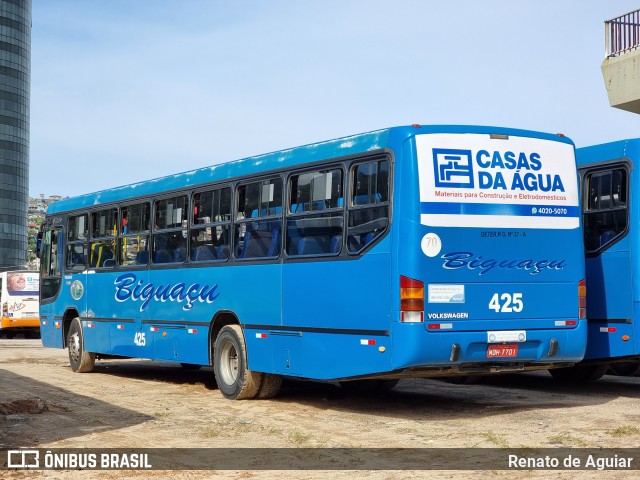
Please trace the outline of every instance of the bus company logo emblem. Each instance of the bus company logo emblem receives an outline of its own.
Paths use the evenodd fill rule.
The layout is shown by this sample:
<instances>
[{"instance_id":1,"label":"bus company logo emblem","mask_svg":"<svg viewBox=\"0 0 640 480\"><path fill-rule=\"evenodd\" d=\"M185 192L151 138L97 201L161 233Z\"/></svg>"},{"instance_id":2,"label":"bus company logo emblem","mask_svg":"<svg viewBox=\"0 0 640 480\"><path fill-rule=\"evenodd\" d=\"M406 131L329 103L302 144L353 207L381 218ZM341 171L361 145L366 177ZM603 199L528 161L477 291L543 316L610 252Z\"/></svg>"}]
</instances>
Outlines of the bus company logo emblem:
<instances>
[{"instance_id":1,"label":"bus company logo emblem","mask_svg":"<svg viewBox=\"0 0 640 480\"><path fill-rule=\"evenodd\" d=\"M128 273L119 276L114 280L115 292L115 300L118 302L125 302L130 300L134 302L142 301L139 311L143 312L152 300L159 302L168 302L186 303L181 307L185 311L191 310L195 302L211 304L219 297L218 284L210 285L194 283L189 285L183 282L174 284L165 284L155 285L152 283L146 283L143 279L138 280L136 275Z\"/></svg>"},{"instance_id":2,"label":"bus company logo emblem","mask_svg":"<svg viewBox=\"0 0 640 480\"><path fill-rule=\"evenodd\" d=\"M471 150L447 149L433 148L433 154L435 181L435 187L462 188L474 188L474 184L472 154Z\"/></svg>"},{"instance_id":3,"label":"bus company logo emblem","mask_svg":"<svg viewBox=\"0 0 640 480\"><path fill-rule=\"evenodd\" d=\"M76 300L80 300L82 298L84 291L84 287L81 281L80 280L77 280L73 281L70 287L70 291L72 298Z\"/></svg>"}]
</instances>

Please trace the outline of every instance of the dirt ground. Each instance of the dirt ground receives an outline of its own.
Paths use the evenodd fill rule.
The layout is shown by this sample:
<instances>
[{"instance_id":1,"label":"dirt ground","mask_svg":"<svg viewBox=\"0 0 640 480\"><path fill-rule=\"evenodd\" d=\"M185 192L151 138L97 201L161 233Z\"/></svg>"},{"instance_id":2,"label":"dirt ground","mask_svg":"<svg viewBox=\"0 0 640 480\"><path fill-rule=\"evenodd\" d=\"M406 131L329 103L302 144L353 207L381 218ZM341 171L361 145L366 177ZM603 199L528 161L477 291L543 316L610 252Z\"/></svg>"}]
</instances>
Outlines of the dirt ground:
<instances>
[{"instance_id":1,"label":"dirt ground","mask_svg":"<svg viewBox=\"0 0 640 480\"><path fill-rule=\"evenodd\" d=\"M173 364L140 360L97 361L94 373L78 374L71 372L66 350L44 349L38 340L0 339L0 447L5 448L182 448L245 447L352 448L481 448L640 447L640 378L607 376L597 382L578 386L559 383L546 372L495 377L473 386L421 379L402 380L391 392L362 395L348 394L335 384L287 381L275 400L228 401L216 390L211 369L189 371ZM278 479L285 478L365 478L370 479L439 478L598 478L624 479L640 477L640 471L530 471L526 470L438 471L369 470L359 471L278 470L188 471L0 471L0 478L32 479L104 478L108 479L193 478Z\"/></svg>"}]
</instances>

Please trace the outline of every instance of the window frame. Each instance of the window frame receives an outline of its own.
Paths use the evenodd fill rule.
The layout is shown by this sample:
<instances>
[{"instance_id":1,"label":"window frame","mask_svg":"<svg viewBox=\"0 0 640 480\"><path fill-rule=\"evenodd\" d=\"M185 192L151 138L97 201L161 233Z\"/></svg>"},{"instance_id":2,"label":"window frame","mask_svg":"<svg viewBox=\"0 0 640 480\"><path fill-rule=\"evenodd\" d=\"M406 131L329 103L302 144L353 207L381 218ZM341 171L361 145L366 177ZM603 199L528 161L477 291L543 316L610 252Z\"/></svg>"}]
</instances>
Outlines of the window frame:
<instances>
[{"instance_id":1,"label":"window frame","mask_svg":"<svg viewBox=\"0 0 640 480\"><path fill-rule=\"evenodd\" d=\"M189 225L191 202L190 190L184 189L171 192L161 196L153 197L152 202L150 252L149 265L181 265L187 263L190 257L189 246ZM181 221L182 225L179 227L173 227L160 229L156 227L156 219L158 203L166 200L178 198L183 196L186 200L185 207L185 211ZM166 234L170 235L181 231L184 241L185 249L183 261L175 260L175 251L182 247L177 247L172 250L172 258L167 262L158 262L154 261L156 236Z\"/></svg>"},{"instance_id":2,"label":"window frame","mask_svg":"<svg viewBox=\"0 0 640 480\"><path fill-rule=\"evenodd\" d=\"M343 239L345 250L348 255L360 255L370 249L388 234L392 221L393 177L393 163L391 154L385 153L356 160L349 164L348 189L347 196L345 222ZM378 202L362 204L355 204L353 201L355 197L355 171L360 166L369 163L380 163L385 161L388 167L387 188L387 200ZM351 250L350 245L349 236L351 215L368 210L375 210L379 208L387 208L386 224L372 240L359 246L356 250Z\"/></svg>"},{"instance_id":3,"label":"window frame","mask_svg":"<svg viewBox=\"0 0 640 480\"><path fill-rule=\"evenodd\" d=\"M613 161L594 166L587 166L579 169L582 191L582 224L584 235L583 239L585 252L586 257L594 257L599 255L626 237L629 231L630 215L629 206L631 201L630 180L630 174L631 168L630 163L626 158ZM590 192L590 181L594 175L608 172L612 174L616 171L622 171L624 176L624 181L622 184L625 190L626 198L625 204L621 206L602 209L590 209L590 204L589 200ZM615 212L625 211L624 220L625 224L623 229L612 238L601 244L596 248L588 248L587 230L586 226L588 217L606 213L615 213Z\"/></svg>"},{"instance_id":4,"label":"window frame","mask_svg":"<svg viewBox=\"0 0 640 480\"><path fill-rule=\"evenodd\" d=\"M65 221L64 238L65 246L63 254L64 262L64 272L81 272L89 268L89 253L90 231L90 211L85 210L66 215ZM85 232L85 238L81 240L78 235L74 240L70 240L69 234L71 230L70 225L71 220L83 216L84 216L86 225L84 232ZM69 264L69 258L71 249L78 245L83 247L83 254L84 259L83 263Z\"/></svg>"},{"instance_id":5,"label":"window frame","mask_svg":"<svg viewBox=\"0 0 640 480\"><path fill-rule=\"evenodd\" d=\"M232 255L235 260L243 262L248 261L275 261L281 257L283 253L283 243L282 234L284 226L283 216L286 207L285 190L286 180L282 172L273 174L243 179L235 183L234 188L233 230ZM257 213L257 217L245 216L245 209L240 210L240 203L241 197L239 189L249 185L258 184L275 180L280 182L280 213L268 213L265 216L260 214L260 204L258 204ZM278 250L277 255L268 256L258 256L244 257L246 250L245 243L247 230L251 224L257 224L264 222L279 222L280 226ZM242 248L240 244L240 237L242 237ZM278 206L268 208L278 208ZM261 190L261 196L264 192Z\"/></svg>"},{"instance_id":6,"label":"window frame","mask_svg":"<svg viewBox=\"0 0 640 480\"><path fill-rule=\"evenodd\" d=\"M118 256L117 267L120 269L137 269L146 267L150 264L151 256L151 232L153 213L152 199L148 198L142 198L137 201L119 204L119 217L118 248ZM124 264L124 255L122 249L127 238L146 236L147 251L147 263L136 263ZM122 228L123 212L124 209L129 209L134 206L147 204L148 210L146 229L131 232L128 230L126 234ZM126 217L129 222L129 210Z\"/></svg>"},{"instance_id":7,"label":"window frame","mask_svg":"<svg viewBox=\"0 0 640 480\"><path fill-rule=\"evenodd\" d=\"M89 236L87 256L88 264L90 269L106 269L113 270L118 264L118 239L121 228L120 223L120 210L117 205L105 205L103 208L90 210L88 213L89 219ZM105 235L96 234L94 231L94 216L96 216L101 212L110 211L115 211L115 224L116 230L115 234L111 233L107 227L105 230ZM96 265L92 265L92 257L94 245L110 246L112 251L112 257L104 260L100 266ZM105 265L108 261L109 265ZM99 255L99 260L102 255Z\"/></svg>"},{"instance_id":8,"label":"window frame","mask_svg":"<svg viewBox=\"0 0 640 480\"><path fill-rule=\"evenodd\" d=\"M230 261L232 257L234 232L233 227L234 223L233 221L235 201L235 186L232 184L214 184L193 191L191 194L191 205L189 223L188 243L189 257L188 256L189 263L198 265L204 263L222 263ZM229 219L215 220L211 222L200 224L195 224L195 196L205 193L221 191L225 189L229 189ZM194 247L198 248L204 245L193 245L195 237L193 233L208 229L215 229L218 227L227 228L229 255L225 258L220 258L201 260L194 260L192 257L194 253Z\"/></svg>"},{"instance_id":9,"label":"window frame","mask_svg":"<svg viewBox=\"0 0 640 480\"><path fill-rule=\"evenodd\" d=\"M283 209L285 213L282 236L283 238L283 254L290 259L306 259L316 257L335 257L341 255L344 250L345 216L345 210L347 191L346 184L348 177L348 169L343 162L338 163L326 163L302 169L289 171L286 180L286 204ZM289 240L289 226L290 222L307 219L312 220L316 218L339 218L341 221L341 238L339 247L336 252L317 253L313 253L302 255L297 252L291 253L295 249L290 249ZM293 178L312 173L324 173L322 172L337 171L340 173L340 182L339 186L341 195L338 199L342 198L342 205L321 209L313 209L302 211L292 211L293 199ZM309 202L310 204L315 201L310 197ZM330 249L331 239L329 239L329 251ZM314 235L308 235L310 238Z\"/></svg>"}]
</instances>

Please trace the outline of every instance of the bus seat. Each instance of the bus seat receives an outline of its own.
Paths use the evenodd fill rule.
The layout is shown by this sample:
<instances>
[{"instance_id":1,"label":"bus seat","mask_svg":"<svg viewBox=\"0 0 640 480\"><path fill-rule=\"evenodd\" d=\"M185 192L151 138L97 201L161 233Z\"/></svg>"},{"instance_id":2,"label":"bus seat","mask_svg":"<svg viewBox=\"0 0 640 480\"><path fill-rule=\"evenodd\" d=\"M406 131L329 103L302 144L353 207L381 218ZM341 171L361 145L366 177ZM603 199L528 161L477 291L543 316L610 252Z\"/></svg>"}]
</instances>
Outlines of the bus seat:
<instances>
[{"instance_id":1,"label":"bus seat","mask_svg":"<svg viewBox=\"0 0 640 480\"><path fill-rule=\"evenodd\" d=\"M217 252L217 259L224 260L224 259L228 259L230 256L230 249L229 245L221 245L216 248Z\"/></svg>"},{"instance_id":2,"label":"bus seat","mask_svg":"<svg viewBox=\"0 0 640 480\"><path fill-rule=\"evenodd\" d=\"M154 264L169 263L172 261L171 258L170 254L165 250L159 250L154 252L153 259Z\"/></svg>"},{"instance_id":3,"label":"bus seat","mask_svg":"<svg viewBox=\"0 0 640 480\"><path fill-rule=\"evenodd\" d=\"M149 260L149 252L145 250L146 251L140 251L136 253L136 255L135 264L140 265L147 265Z\"/></svg>"},{"instance_id":4,"label":"bus seat","mask_svg":"<svg viewBox=\"0 0 640 480\"><path fill-rule=\"evenodd\" d=\"M202 245L195 248L192 255L192 261L201 261L216 260L216 254L212 247L207 245Z\"/></svg>"},{"instance_id":5,"label":"bus seat","mask_svg":"<svg viewBox=\"0 0 640 480\"><path fill-rule=\"evenodd\" d=\"M347 240L347 244L349 251L354 252L359 251L362 247L362 240L360 235L348 235Z\"/></svg>"},{"instance_id":6,"label":"bus seat","mask_svg":"<svg viewBox=\"0 0 640 480\"><path fill-rule=\"evenodd\" d=\"M84 256L74 250L71 250L71 264L75 266L76 265L82 265L85 263Z\"/></svg>"},{"instance_id":7,"label":"bus seat","mask_svg":"<svg viewBox=\"0 0 640 480\"><path fill-rule=\"evenodd\" d=\"M353 201L353 205L364 205L368 203L368 195L364 194L362 195L358 195L354 196Z\"/></svg>"},{"instance_id":8,"label":"bus seat","mask_svg":"<svg viewBox=\"0 0 640 480\"><path fill-rule=\"evenodd\" d=\"M374 231L367 233L364 237L363 247L364 246L365 246L372 242L376 237L377 235L375 231Z\"/></svg>"},{"instance_id":9,"label":"bus seat","mask_svg":"<svg viewBox=\"0 0 640 480\"><path fill-rule=\"evenodd\" d=\"M270 247L268 253L268 257L274 257L280 254L280 227L275 227L271 229L272 237Z\"/></svg>"},{"instance_id":10,"label":"bus seat","mask_svg":"<svg viewBox=\"0 0 640 480\"><path fill-rule=\"evenodd\" d=\"M330 245L330 252L333 253L339 253L341 249L342 245L342 235L335 235L331 238Z\"/></svg>"},{"instance_id":11,"label":"bus seat","mask_svg":"<svg viewBox=\"0 0 640 480\"><path fill-rule=\"evenodd\" d=\"M609 242L614 238L617 236L616 232L612 230L608 230L601 233L600 238L600 246L604 245Z\"/></svg>"},{"instance_id":12,"label":"bus seat","mask_svg":"<svg viewBox=\"0 0 640 480\"><path fill-rule=\"evenodd\" d=\"M114 267L115 265L115 260L114 258L105 259L102 266L105 267Z\"/></svg>"},{"instance_id":13,"label":"bus seat","mask_svg":"<svg viewBox=\"0 0 640 480\"><path fill-rule=\"evenodd\" d=\"M257 258L278 256L279 252L280 234L279 228L274 228L270 229L266 228L267 224L264 223L260 224L254 224L247 228L244 239L244 248L241 254L241 258Z\"/></svg>"},{"instance_id":14,"label":"bus seat","mask_svg":"<svg viewBox=\"0 0 640 480\"><path fill-rule=\"evenodd\" d=\"M300 239L298 246L298 254L301 255L324 254L329 252L329 246L330 242L328 237L324 236L307 236Z\"/></svg>"},{"instance_id":15,"label":"bus seat","mask_svg":"<svg viewBox=\"0 0 640 480\"><path fill-rule=\"evenodd\" d=\"M374 198L372 198L367 194L363 194L354 196L353 201L353 205L364 205L377 203L382 200L382 196L379 192L375 194L370 196Z\"/></svg>"},{"instance_id":16,"label":"bus seat","mask_svg":"<svg viewBox=\"0 0 640 480\"><path fill-rule=\"evenodd\" d=\"M301 238L298 227L293 223L289 223L287 227L287 251L288 255L293 256L298 255L298 251L299 245Z\"/></svg>"},{"instance_id":17,"label":"bus seat","mask_svg":"<svg viewBox=\"0 0 640 480\"><path fill-rule=\"evenodd\" d=\"M100 264L96 266L102 267L106 267L110 266L111 267L115 265L115 261L113 258L113 252L110 247L106 246L102 246L101 250L99 253L98 260L97 260ZM108 262L112 259L113 263L108 264Z\"/></svg>"},{"instance_id":18,"label":"bus seat","mask_svg":"<svg viewBox=\"0 0 640 480\"><path fill-rule=\"evenodd\" d=\"M173 258L174 262L184 262L186 259L186 248L184 247L177 247L173 252Z\"/></svg>"}]
</instances>

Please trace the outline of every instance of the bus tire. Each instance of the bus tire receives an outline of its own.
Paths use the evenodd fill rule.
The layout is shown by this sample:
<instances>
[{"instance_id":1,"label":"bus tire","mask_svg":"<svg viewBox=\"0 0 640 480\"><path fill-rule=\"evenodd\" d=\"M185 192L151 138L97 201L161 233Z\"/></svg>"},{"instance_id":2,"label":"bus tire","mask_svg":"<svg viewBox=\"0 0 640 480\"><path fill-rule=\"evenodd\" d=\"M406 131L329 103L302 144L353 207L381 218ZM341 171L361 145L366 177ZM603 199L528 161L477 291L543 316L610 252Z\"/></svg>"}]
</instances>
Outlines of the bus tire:
<instances>
[{"instance_id":1,"label":"bus tire","mask_svg":"<svg viewBox=\"0 0 640 480\"><path fill-rule=\"evenodd\" d=\"M191 371L199 370L202 366L198 364L184 363L181 362L180 364L182 368L182 369L186 370Z\"/></svg>"},{"instance_id":2,"label":"bus tire","mask_svg":"<svg viewBox=\"0 0 640 480\"><path fill-rule=\"evenodd\" d=\"M81 373L91 372L94 367L96 355L90 352L86 352L84 348L84 342L82 326L81 327L80 319L76 317L71 322L67 339L68 350L70 365L74 372Z\"/></svg>"},{"instance_id":3,"label":"bus tire","mask_svg":"<svg viewBox=\"0 0 640 480\"><path fill-rule=\"evenodd\" d=\"M380 392L387 392L393 389L399 381L399 379L366 379L362 380L358 380L339 382L342 389L349 393L356 394L362 394Z\"/></svg>"},{"instance_id":4,"label":"bus tire","mask_svg":"<svg viewBox=\"0 0 640 480\"><path fill-rule=\"evenodd\" d=\"M247 362L246 347L242 330L239 325L227 325L221 329L215 341L214 350L214 374L219 389L225 398L236 400L254 398L258 392L262 378L262 373L252 371L247 368Z\"/></svg>"},{"instance_id":5,"label":"bus tire","mask_svg":"<svg viewBox=\"0 0 640 480\"><path fill-rule=\"evenodd\" d=\"M595 365L581 365L570 367L550 369L549 371L552 376L559 380L578 382L594 381L600 379L607 371L610 365L606 364L597 364Z\"/></svg>"},{"instance_id":6,"label":"bus tire","mask_svg":"<svg viewBox=\"0 0 640 480\"><path fill-rule=\"evenodd\" d=\"M474 385L482 383L484 381L484 377L481 375L458 375L460 376L437 377L438 379L451 384L466 385Z\"/></svg>"},{"instance_id":7,"label":"bus tire","mask_svg":"<svg viewBox=\"0 0 640 480\"><path fill-rule=\"evenodd\" d=\"M622 376L636 376L640 375L640 362L625 362L623 363L612 363L610 366L610 372L615 375Z\"/></svg>"},{"instance_id":8,"label":"bus tire","mask_svg":"<svg viewBox=\"0 0 640 480\"><path fill-rule=\"evenodd\" d=\"M283 377L281 375L264 373L262 375L262 380L259 389L255 398L260 399L270 399L276 396L280 389L283 381Z\"/></svg>"}]
</instances>

